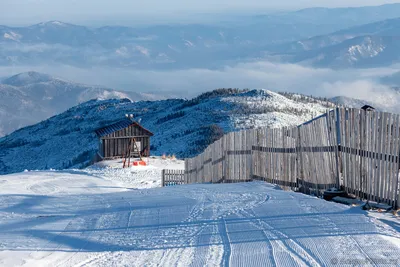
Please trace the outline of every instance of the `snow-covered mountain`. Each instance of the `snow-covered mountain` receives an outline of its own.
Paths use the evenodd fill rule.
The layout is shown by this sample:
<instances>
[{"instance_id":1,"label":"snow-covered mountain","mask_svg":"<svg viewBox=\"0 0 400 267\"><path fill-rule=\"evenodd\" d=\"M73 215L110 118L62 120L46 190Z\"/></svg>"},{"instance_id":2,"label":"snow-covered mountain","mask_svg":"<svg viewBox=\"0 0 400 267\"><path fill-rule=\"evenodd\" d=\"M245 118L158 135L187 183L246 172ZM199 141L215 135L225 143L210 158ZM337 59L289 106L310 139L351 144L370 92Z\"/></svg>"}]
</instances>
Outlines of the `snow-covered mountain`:
<instances>
[{"instance_id":1,"label":"snow-covered mountain","mask_svg":"<svg viewBox=\"0 0 400 267\"><path fill-rule=\"evenodd\" d=\"M91 162L98 148L98 142L94 130L120 120L128 113L133 114L144 126L155 134L151 141L151 152L156 155L169 154L174 154L180 157L192 156L202 152L207 145L222 136L223 133L240 129L265 126L272 127L293 126L308 120L324 112L334 105L330 102L298 95L286 96L266 90L241 91L236 89L222 89L202 94L192 100L174 99L155 101L148 101L132 102L127 99L117 100L89 101L69 109L65 112L32 126L26 127L0 139L0 174L18 172L27 169L56 169L85 166Z\"/></svg>"},{"instance_id":2,"label":"snow-covered mountain","mask_svg":"<svg viewBox=\"0 0 400 267\"><path fill-rule=\"evenodd\" d=\"M294 62L308 63L314 66L321 67L346 68L354 67L359 68L367 68L389 66L400 62L400 31L398 36L361 36L350 39L338 44L320 49L297 54L293 59Z\"/></svg>"},{"instance_id":3,"label":"snow-covered mountain","mask_svg":"<svg viewBox=\"0 0 400 267\"><path fill-rule=\"evenodd\" d=\"M192 68L201 67L213 68L223 66L231 62L258 59L267 45L289 43L315 36L326 34L351 27L398 17L400 13L400 3L382 6L351 8L313 8L292 12L284 12L260 16L240 16L223 23L161 25L136 27L108 26L97 28L86 27L57 21L45 22L26 27L16 27L0 26L0 66L17 66L51 64L61 64L82 67L99 66L148 69Z\"/></svg>"},{"instance_id":4,"label":"snow-covered mountain","mask_svg":"<svg viewBox=\"0 0 400 267\"><path fill-rule=\"evenodd\" d=\"M306 39L300 40L293 42L277 46L271 46L271 49L278 53L297 53L314 50L318 50L327 47L336 45L348 40L358 37L365 36L400 36L400 18L393 18L395 19L390 19L348 28L331 33L323 35L316 36Z\"/></svg>"},{"instance_id":5,"label":"snow-covered mountain","mask_svg":"<svg viewBox=\"0 0 400 267\"><path fill-rule=\"evenodd\" d=\"M345 68L352 67L364 68L373 67L389 66L400 62L400 18L396 18L350 28L331 33L325 35L317 36L311 38L274 46L267 48L270 54L278 55L285 60L295 63L306 63L314 66L321 67Z\"/></svg>"},{"instance_id":6,"label":"snow-covered mountain","mask_svg":"<svg viewBox=\"0 0 400 267\"><path fill-rule=\"evenodd\" d=\"M36 123L64 111L73 106L91 99L97 99L128 98L134 101L147 100L153 99L157 97L151 95L132 92L124 92L96 86L92 86L75 83L52 77L45 74L34 72L28 72L19 74L3 80L0 84L0 136L3 136L11 132L24 126Z\"/></svg>"}]
</instances>

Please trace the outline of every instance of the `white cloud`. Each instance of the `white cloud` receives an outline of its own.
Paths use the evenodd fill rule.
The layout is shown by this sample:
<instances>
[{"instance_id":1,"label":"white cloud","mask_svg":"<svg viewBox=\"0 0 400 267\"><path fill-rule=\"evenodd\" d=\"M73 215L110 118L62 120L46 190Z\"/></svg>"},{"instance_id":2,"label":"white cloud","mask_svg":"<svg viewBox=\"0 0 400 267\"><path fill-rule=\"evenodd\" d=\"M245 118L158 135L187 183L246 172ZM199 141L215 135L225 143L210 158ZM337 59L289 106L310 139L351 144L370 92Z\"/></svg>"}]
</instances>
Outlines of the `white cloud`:
<instances>
[{"instance_id":1,"label":"white cloud","mask_svg":"<svg viewBox=\"0 0 400 267\"><path fill-rule=\"evenodd\" d=\"M61 52L71 51L73 49L72 48L65 45L59 44L47 44L43 43L33 44L27 44L11 43L13 44L2 45L2 50L5 52L21 52L25 53L34 52L46 52L50 51Z\"/></svg>"},{"instance_id":2,"label":"white cloud","mask_svg":"<svg viewBox=\"0 0 400 267\"><path fill-rule=\"evenodd\" d=\"M387 86L380 84L376 82L365 80L356 80L349 82L343 82L341 81L333 83L326 83L322 84L323 91L328 92L335 92L337 95L350 97L365 100L376 104L380 107L384 108L388 110L398 110L398 103L400 103L400 95L395 91L391 90L391 88Z\"/></svg>"},{"instance_id":3,"label":"white cloud","mask_svg":"<svg viewBox=\"0 0 400 267\"><path fill-rule=\"evenodd\" d=\"M177 95L192 97L202 92L224 87L241 88L261 88L276 91L285 91L331 97L341 95L369 100L377 100L382 92L388 92L388 88L376 82L379 77L392 74L398 71L398 67L362 70L356 69L341 70L319 69L292 64L279 64L268 62L255 62L253 63L243 63L232 66L227 66L219 70L197 69L162 71L155 71L109 68L97 68L83 69L64 65L58 66L0 67L0 76L8 76L22 72L33 70L57 76L73 81L106 86L115 89L148 92L172 92Z\"/></svg>"}]
</instances>

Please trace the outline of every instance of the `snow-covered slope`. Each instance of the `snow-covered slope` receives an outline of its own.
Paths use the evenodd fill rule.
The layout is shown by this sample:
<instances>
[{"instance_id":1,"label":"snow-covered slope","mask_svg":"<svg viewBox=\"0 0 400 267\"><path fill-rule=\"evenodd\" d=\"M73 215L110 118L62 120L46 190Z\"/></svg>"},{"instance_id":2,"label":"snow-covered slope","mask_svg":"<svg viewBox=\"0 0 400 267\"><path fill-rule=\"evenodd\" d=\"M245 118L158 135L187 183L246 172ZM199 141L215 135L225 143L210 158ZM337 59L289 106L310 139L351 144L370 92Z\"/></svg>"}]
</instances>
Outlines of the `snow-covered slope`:
<instances>
[{"instance_id":1,"label":"snow-covered slope","mask_svg":"<svg viewBox=\"0 0 400 267\"><path fill-rule=\"evenodd\" d=\"M90 101L74 107L63 113L35 125L24 128L0 139L0 174L22 171L26 169L61 169L74 167L78 168L90 164L98 148L98 142L94 132L98 128L102 127L122 119L127 113L132 114L148 129L154 133L151 142L151 150L154 155L175 154L180 157L192 156L202 152L207 145L221 137L223 133L239 129L264 126L277 127L296 125L322 113L334 105L329 102L301 96L288 97L266 90L241 91L232 89L221 89L203 94L191 100L175 99L156 101L142 101L134 103L126 99L118 100Z\"/></svg>"},{"instance_id":2,"label":"snow-covered slope","mask_svg":"<svg viewBox=\"0 0 400 267\"><path fill-rule=\"evenodd\" d=\"M283 191L279 187L262 182L231 184L202 184L138 190L135 185L123 184L85 171L72 170L68 171L29 172L0 176L0 266L66 266L234 266L398 266L400 255L400 226L397 218L390 214L381 214L375 217L357 207L350 207L294 192Z\"/></svg>"},{"instance_id":3,"label":"snow-covered slope","mask_svg":"<svg viewBox=\"0 0 400 267\"><path fill-rule=\"evenodd\" d=\"M91 99L99 99L128 98L134 101L154 99L154 96L141 94L141 93L117 91L112 89L75 83L52 77L45 74L34 72L28 72L19 74L3 80L0 86L0 137L12 132L24 126L36 123L64 111L73 106Z\"/></svg>"},{"instance_id":4,"label":"snow-covered slope","mask_svg":"<svg viewBox=\"0 0 400 267\"><path fill-rule=\"evenodd\" d=\"M314 66L321 67L346 68L352 67L365 68L389 66L400 62L400 53L398 52L400 47L399 32L397 35L389 36L368 35L356 37L352 39L346 40L338 44L319 49L296 54L293 59L294 62L300 62L310 64Z\"/></svg>"},{"instance_id":5,"label":"snow-covered slope","mask_svg":"<svg viewBox=\"0 0 400 267\"><path fill-rule=\"evenodd\" d=\"M276 93L266 90L259 91L252 91L239 95L222 98L223 102L234 103L238 108L239 112L233 116L231 116L231 119L234 123L234 127L238 129L242 129L264 127L277 128L298 125L317 116L333 106L332 102L322 100L297 94L290 94Z\"/></svg>"}]
</instances>

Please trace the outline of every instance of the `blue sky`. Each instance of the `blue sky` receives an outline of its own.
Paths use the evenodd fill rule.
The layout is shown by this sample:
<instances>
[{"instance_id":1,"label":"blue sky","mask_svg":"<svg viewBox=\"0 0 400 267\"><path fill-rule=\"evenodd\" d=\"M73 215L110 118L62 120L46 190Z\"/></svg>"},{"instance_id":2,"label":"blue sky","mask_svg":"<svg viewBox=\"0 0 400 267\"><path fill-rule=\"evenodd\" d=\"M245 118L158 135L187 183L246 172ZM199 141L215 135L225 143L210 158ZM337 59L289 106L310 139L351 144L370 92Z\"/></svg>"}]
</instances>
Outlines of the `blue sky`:
<instances>
[{"instance_id":1,"label":"blue sky","mask_svg":"<svg viewBox=\"0 0 400 267\"><path fill-rule=\"evenodd\" d=\"M282 0L277 1L255 0L0 0L0 24L10 23L14 24L33 23L49 20L62 20L71 22L103 18L116 18L119 16L133 16L144 19L150 15L156 15L160 17L187 17L194 13L210 13L248 11L246 12L288 9L296 9L317 6L335 7L340 6L351 6L378 5L388 3L395 3L400 1L386 0Z\"/></svg>"}]
</instances>

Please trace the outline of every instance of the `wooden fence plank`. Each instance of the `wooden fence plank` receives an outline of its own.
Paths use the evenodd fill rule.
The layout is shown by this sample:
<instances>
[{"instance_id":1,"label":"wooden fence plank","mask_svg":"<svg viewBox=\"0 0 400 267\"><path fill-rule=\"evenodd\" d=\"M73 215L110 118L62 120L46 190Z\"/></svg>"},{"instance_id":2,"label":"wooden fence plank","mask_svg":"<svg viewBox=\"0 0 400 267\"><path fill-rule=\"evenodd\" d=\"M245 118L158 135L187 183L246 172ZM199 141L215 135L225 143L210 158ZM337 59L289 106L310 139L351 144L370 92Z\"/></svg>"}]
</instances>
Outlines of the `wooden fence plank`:
<instances>
[{"instance_id":1,"label":"wooden fence plank","mask_svg":"<svg viewBox=\"0 0 400 267\"><path fill-rule=\"evenodd\" d=\"M396 115L395 121L393 125L394 129L394 141L395 139L394 147L394 151L393 155L394 159L393 166L393 172L392 191L392 203L391 203L394 208L397 208L398 199L399 195L399 169L400 163L399 165L400 159L400 116L396 114L395 117Z\"/></svg>"}]
</instances>

